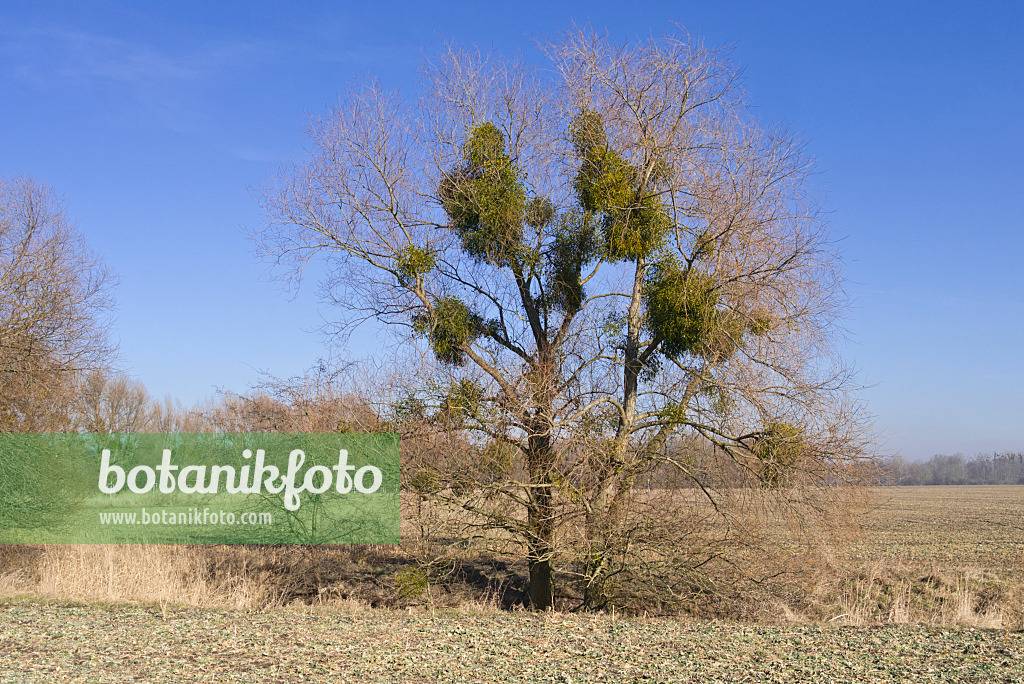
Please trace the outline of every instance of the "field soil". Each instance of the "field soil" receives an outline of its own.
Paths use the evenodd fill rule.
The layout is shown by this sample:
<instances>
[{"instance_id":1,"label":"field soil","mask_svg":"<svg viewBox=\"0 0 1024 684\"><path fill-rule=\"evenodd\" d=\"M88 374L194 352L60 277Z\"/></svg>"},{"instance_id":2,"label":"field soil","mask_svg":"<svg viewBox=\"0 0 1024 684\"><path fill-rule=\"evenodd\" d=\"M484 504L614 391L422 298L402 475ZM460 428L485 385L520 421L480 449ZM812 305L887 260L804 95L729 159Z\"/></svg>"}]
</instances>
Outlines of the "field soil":
<instances>
[{"instance_id":1,"label":"field soil","mask_svg":"<svg viewBox=\"0 0 1024 684\"><path fill-rule=\"evenodd\" d=\"M1024 682L1024 634L998 630L961 630L896 627L759 626L716 622L528 613L436 614L377 610L354 614L277 609L259 613L205 610L169 610L128 606L81 606L52 603L8 601L0 605L0 682L15 682L565 682Z\"/></svg>"}]
</instances>

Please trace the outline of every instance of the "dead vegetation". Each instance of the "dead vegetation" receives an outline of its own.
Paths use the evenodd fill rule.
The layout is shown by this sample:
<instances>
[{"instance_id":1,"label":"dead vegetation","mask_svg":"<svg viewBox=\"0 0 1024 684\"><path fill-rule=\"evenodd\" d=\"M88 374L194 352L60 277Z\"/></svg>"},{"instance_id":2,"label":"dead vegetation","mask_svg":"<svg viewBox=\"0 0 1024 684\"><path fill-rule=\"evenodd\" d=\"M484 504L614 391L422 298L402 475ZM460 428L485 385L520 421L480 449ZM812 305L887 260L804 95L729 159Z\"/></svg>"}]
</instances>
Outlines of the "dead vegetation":
<instances>
[{"instance_id":1,"label":"dead vegetation","mask_svg":"<svg viewBox=\"0 0 1024 684\"><path fill-rule=\"evenodd\" d=\"M803 582L794 586L779 605L791 620L832 621L841 624L914 624L987 628L1020 628L1024 623L1024 582L1020 570L1024 563L1024 486L989 486L894 487L878 490L876 507L862 519L862 535L838 551L834 558L809 572Z\"/></svg>"},{"instance_id":2,"label":"dead vegetation","mask_svg":"<svg viewBox=\"0 0 1024 684\"><path fill-rule=\"evenodd\" d=\"M981 487L888 488L878 492L874 508L861 516L862 534L856 540L801 547L776 546L777 558L761 559L764 567L774 567L788 553L792 571L761 579L711 562L707 572L676 588L678 600L656 602L634 595L634 612L665 613L749 621L859 625L896 624L1018 629L1024 624L1024 581L1018 572L1024 561L1024 487ZM436 510L415 510L416 500L406 497L402 546L229 547L225 546L0 546L0 595L105 603L127 602L150 605L260 610L280 606L306 605L351 612L382 608L435 611L450 609L474 612L528 607L528 570L508 557L470 549L467 544L442 539L446 521ZM555 602L559 610L572 610L581 604L569 580ZM746 559L754 569L755 554Z\"/></svg>"}]
</instances>

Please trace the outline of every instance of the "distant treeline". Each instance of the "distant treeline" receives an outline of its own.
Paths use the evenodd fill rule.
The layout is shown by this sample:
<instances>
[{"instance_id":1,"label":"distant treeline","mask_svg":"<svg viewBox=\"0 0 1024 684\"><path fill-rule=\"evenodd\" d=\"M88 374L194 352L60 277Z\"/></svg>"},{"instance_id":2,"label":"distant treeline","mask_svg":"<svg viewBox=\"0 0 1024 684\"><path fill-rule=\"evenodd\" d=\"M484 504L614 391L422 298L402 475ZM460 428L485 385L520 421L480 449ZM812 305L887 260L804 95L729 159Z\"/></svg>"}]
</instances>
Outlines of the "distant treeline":
<instances>
[{"instance_id":1,"label":"distant treeline","mask_svg":"<svg viewBox=\"0 0 1024 684\"><path fill-rule=\"evenodd\" d=\"M1024 484L1024 452L1008 453L981 454L966 458L963 454L945 455L936 455L924 462L911 462L899 455L887 460L883 465L886 483L894 485L974 485L989 484L993 485Z\"/></svg>"}]
</instances>

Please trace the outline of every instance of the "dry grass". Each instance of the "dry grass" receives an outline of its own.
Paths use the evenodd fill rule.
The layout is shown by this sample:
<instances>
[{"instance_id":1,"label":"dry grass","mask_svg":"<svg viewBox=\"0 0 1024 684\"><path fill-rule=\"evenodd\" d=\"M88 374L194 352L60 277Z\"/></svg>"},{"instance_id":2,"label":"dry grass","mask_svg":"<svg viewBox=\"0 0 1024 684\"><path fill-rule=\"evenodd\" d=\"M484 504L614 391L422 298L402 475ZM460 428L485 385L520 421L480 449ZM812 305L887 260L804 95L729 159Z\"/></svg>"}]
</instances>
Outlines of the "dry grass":
<instances>
[{"instance_id":1,"label":"dry grass","mask_svg":"<svg viewBox=\"0 0 1024 684\"><path fill-rule=\"evenodd\" d=\"M824 620L841 624L911 624L989 628L1020 628L1024 623L1024 487L1020 486L890 487L877 492L876 506L862 519L862 534L829 562L809 573L805 585L790 593L785 608L793 619Z\"/></svg>"},{"instance_id":2,"label":"dry grass","mask_svg":"<svg viewBox=\"0 0 1024 684\"><path fill-rule=\"evenodd\" d=\"M489 573L476 568L475 575L453 572L449 566L422 566L405 548L394 546L277 546L55 545L51 546L0 546L0 597L26 596L57 600L110 603L132 603L148 605L252 610L295 605L337 608L352 612L381 607L389 608L428 605L433 608L499 609L504 594L512 594L501 585L502 567L491 567Z\"/></svg>"},{"instance_id":3,"label":"dry grass","mask_svg":"<svg viewBox=\"0 0 1024 684\"><path fill-rule=\"evenodd\" d=\"M491 611L523 604L524 569L501 559L445 547L409 543L402 547L273 547L99 546L0 547L0 596L28 596L60 600L155 605L165 612L170 605L251 610L293 605L318 606L351 612L380 607ZM873 508L861 517L863 534L856 540L799 562L799 571L736 596L724 607L717 603L713 614L772 622L825 622L838 625L905 624L1011 629L1024 624L1024 486L986 487L895 487L879 491ZM409 520L403 522L403 538L413 539ZM702 614L697 602L691 613Z\"/></svg>"},{"instance_id":4,"label":"dry grass","mask_svg":"<svg viewBox=\"0 0 1024 684\"><path fill-rule=\"evenodd\" d=\"M237 573L210 572L211 549L168 546L94 545L70 545L64 546L6 548L8 570L0 579L0 593L7 595L27 594L44 598L90 602L126 602L204 607L222 606L243 609L255 608L270 604L273 598L273 588L266 573L241 567Z\"/></svg>"}]
</instances>

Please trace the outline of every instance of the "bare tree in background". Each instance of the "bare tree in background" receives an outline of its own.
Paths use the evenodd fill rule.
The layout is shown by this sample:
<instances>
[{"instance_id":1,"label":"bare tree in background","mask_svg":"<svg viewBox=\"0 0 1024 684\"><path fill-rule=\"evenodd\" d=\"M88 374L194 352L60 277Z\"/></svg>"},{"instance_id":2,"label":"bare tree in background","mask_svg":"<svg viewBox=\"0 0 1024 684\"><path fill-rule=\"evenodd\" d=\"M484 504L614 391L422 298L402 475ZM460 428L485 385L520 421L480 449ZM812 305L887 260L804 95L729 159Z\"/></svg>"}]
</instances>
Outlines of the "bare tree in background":
<instances>
[{"instance_id":1,"label":"bare tree in background","mask_svg":"<svg viewBox=\"0 0 1024 684\"><path fill-rule=\"evenodd\" d=\"M114 279L104 264L92 253L65 213L64 204L49 187L28 177L0 178L0 396L0 431L15 432L61 431L71 428L73 400L79 373L108 366L116 349L108 336L112 309L111 289Z\"/></svg>"},{"instance_id":2,"label":"bare tree in background","mask_svg":"<svg viewBox=\"0 0 1024 684\"><path fill-rule=\"evenodd\" d=\"M154 432L157 404L152 400L143 384L123 374L99 368L82 374L75 388L76 401L75 405L76 427L79 431L93 433L137 433Z\"/></svg>"},{"instance_id":3,"label":"bare tree in background","mask_svg":"<svg viewBox=\"0 0 1024 684\"><path fill-rule=\"evenodd\" d=\"M748 113L734 72L723 54L677 36L622 46L581 30L545 48L551 69L450 48L426 70L423 97L411 107L373 82L353 89L328 117L310 123L311 154L289 165L259 195L269 220L257 237L260 248L296 279L312 257L323 256L332 270L324 292L340 307L342 331L369 317L389 325L397 338L426 345L436 364L411 380L393 410L444 430L461 432L473 447L468 466L437 459L438 491L467 513L474 536L521 546L529 566L531 603L540 610L553 605L555 560L567 560L581 582L583 604L597 609L615 597L615 582L654 582L673 566L697 567L721 553L708 539L730 540L760 512L764 520L786 510L803 516L828 513L827 500L862 456L863 416L832 343L843 302L839 263L807 181L812 165L787 131L763 127ZM706 507L650 494L669 485L697 492ZM706 525L704 509L715 519L715 537L697 534ZM691 542L705 558L677 549Z\"/></svg>"}]
</instances>

